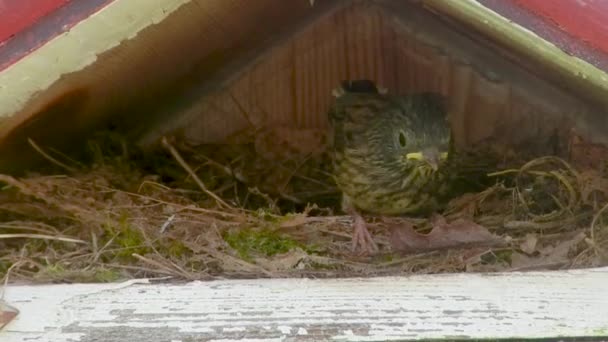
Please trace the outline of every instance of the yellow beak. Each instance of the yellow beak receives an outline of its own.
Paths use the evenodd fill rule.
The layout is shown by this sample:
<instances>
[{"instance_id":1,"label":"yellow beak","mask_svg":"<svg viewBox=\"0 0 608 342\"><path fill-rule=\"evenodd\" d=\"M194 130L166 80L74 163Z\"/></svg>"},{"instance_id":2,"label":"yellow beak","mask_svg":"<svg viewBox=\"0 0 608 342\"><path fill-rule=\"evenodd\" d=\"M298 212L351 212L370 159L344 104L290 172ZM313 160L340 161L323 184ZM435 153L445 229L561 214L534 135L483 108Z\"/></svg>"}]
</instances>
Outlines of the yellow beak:
<instances>
[{"instance_id":1,"label":"yellow beak","mask_svg":"<svg viewBox=\"0 0 608 342\"><path fill-rule=\"evenodd\" d=\"M424 150L420 152L415 152L407 153L406 156L407 159L414 160L424 161L430 166L433 171L437 171L439 165L441 161L447 159L447 152L440 152L433 148L429 148Z\"/></svg>"}]
</instances>

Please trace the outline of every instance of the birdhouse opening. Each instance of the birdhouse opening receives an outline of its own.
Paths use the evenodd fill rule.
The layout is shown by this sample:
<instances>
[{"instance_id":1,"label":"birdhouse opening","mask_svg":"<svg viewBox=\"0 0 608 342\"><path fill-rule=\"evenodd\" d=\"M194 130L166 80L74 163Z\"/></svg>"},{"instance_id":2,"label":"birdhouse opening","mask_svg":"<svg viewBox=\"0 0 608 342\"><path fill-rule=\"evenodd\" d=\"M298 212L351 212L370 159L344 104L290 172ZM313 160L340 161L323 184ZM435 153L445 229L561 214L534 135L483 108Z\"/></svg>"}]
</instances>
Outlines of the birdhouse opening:
<instances>
[{"instance_id":1,"label":"birdhouse opening","mask_svg":"<svg viewBox=\"0 0 608 342\"><path fill-rule=\"evenodd\" d=\"M159 22L97 57L96 63L64 76L30 99L4 127L1 158L3 163L0 240L0 269L19 279L105 281L128 277L172 276L182 278L311 276L322 277L389 274L557 269L605 265L607 238L604 213L608 190L605 97L578 80L547 63L548 56L534 58L461 16L444 1L357 1L349 2L267 1L261 4L235 2L207 5L205 1L189 1ZM433 141L429 108L438 105L445 115L452 135L446 150L437 151L437 171L419 165ZM348 81L370 80L379 94L344 99ZM498 26L503 20L486 12L476 14L479 21ZM372 250L353 249L353 239L372 239ZM417 103L413 94L436 94L441 100ZM426 199L436 204L430 210L408 210ZM353 228L364 223L369 236L352 236ZM396 112L405 119L384 118L388 111ZM337 153L346 161L336 168ZM395 150L406 156L398 164ZM419 116L421 124L412 124L414 114ZM395 137L393 146L386 136Z\"/></svg>"}]
</instances>

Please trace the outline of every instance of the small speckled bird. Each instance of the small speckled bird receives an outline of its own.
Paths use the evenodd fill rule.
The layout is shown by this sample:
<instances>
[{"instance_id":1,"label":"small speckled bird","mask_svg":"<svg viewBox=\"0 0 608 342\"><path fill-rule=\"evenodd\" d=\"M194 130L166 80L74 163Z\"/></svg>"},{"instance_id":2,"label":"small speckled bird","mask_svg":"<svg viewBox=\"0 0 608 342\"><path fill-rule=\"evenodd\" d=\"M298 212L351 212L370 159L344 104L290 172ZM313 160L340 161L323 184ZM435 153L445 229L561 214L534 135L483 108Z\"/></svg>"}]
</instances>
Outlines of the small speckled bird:
<instances>
[{"instance_id":1,"label":"small speckled bird","mask_svg":"<svg viewBox=\"0 0 608 342\"><path fill-rule=\"evenodd\" d=\"M405 96L392 96L379 92L375 84L370 80L342 81L342 86L333 92L336 99L329 112L329 119L333 129L333 149L334 177L343 194L343 209L354 217L353 250L361 249L366 253L376 252L377 248L360 213L382 215L396 215L429 213L437 209L438 201L445 184L445 176L451 148L450 129L442 95L435 93L418 93Z\"/></svg>"}]
</instances>

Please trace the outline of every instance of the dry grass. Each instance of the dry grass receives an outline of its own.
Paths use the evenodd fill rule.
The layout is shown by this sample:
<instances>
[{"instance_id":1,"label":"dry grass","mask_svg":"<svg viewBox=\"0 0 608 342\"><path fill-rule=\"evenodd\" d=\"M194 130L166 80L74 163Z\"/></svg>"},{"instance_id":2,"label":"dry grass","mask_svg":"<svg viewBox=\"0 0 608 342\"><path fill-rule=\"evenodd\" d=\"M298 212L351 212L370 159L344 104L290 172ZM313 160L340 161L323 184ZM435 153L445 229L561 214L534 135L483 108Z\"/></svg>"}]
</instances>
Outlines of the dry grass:
<instances>
[{"instance_id":1,"label":"dry grass","mask_svg":"<svg viewBox=\"0 0 608 342\"><path fill-rule=\"evenodd\" d=\"M70 175L14 177L0 174L0 181L4 186L0 195L0 273L10 273L11 281L111 281L133 277L173 277L182 279L307 276L318 277L367 276L387 274L555 269L604 265L607 260L608 235L606 227L608 180L600 171L575 169L568 162L552 157L535 159L520 167L495 173L496 184L480 192L461 196L452 201L443 214L449 219L467 217L510 241L508 247L484 247L437 251L412 255L400 255L391 251L391 234L379 223L373 232L382 252L372 257L355 256L350 251L350 217L335 215L338 195L327 169L327 160L323 154L284 159L279 163L262 157L248 145L192 149L165 140L165 151L158 151L152 161L127 147L123 141L115 138L92 143L93 166L86 169L36 148ZM423 217L416 222L421 231L429 230L429 223Z\"/></svg>"}]
</instances>

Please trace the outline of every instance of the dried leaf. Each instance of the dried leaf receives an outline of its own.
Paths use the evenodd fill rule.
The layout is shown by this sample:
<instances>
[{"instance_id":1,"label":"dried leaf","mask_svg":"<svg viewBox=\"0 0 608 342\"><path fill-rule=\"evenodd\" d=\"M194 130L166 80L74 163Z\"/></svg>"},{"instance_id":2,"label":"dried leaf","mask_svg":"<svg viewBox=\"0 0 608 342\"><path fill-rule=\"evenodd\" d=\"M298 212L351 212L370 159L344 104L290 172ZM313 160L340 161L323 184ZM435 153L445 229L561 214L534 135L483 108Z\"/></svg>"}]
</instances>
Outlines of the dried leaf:
<instances>
[{"instance_id":1,"label":"dried leaf","mask_svg":"<svg viewBox=\"0 0 608 342\"><path fill-rule=\"evenodd\" d=\"M602 176L598 171L592 170L584 170L579 175L579 182L581 185L580 191L581 195L581 198L584 203L593 204L593 200L600 201L604 199L608 196L608 179ZM591 194L597 194L603 197L592 197Z\"/></svg>"},{"instance_id":2,"label":"dried leaf","mask_svg":"<svg viewBox=\"0 0 608 342\"><path fill-rule=\"evenodd\" d=\"M543 264L540 257L531 257L527 255L516 252L511 253L511 270L520 270L533 269Z\"/></svg>"},{"instance_id":3,"label":"dried leaf","mask_svg":"<svg viewBox=\"0 0 608 342\"><path fill-rule=\"evenodd\" d=\"M392 233L390 240L391 245L394 250L404 252L416 252L452 248L457 248L477 246L501 245L505 243L503 239L490 233L486 228L466 219L458 219L450 223L446 222L445 218L438 215L432 219L432 230L427 234L421 234L415 231L412 224L405 223L400 226L393 226Z\"/></svg>"},{"instance_id":4,"label":"dried leaf","mask_svg":"<svg viewBox=\"0 0 608 342\"><path fill-rule=\"evenodd\" d=\"M561 242L555 246L549 246L539 249L540 255L537 257L531 257L520 253L514 252L511 257L511 271L516 270L520 271L553 268L560 267L569 263L569 258L568 256L571 250L576 247L579 243L585 239L585 235L582 231L571 239Z\"/></svg>"},{"instance_id":5,"label":"dried leaf","mask_svg":"<svg viewBox=\"0 0 608 342\"><path fill-rule=\"evenodd\" d=\"M547 254L540 252L547 258L553 260L563 260L568 261L568 255L572 249L576 247L579 243L585 240L586 236L584 232L581 232L575 236L571 239L562 242L558 244Z\"/></svg>"},{"instance_id":6,"label":"dried leaf","mask_svg":"<svg viewBox=\"0 0 608 342\"><path fill-rule=\"evenodd\" d=\"M477 210L478 198L478 194L466 193L463 195L453 199L450 201L447 207L450 208L449 212L454 213L453 216L455 217L472 218Z\"/></svg>"},{"instance_id":7,"label":"dried leaf","mask_svg":"<svg viewBox=\"0 0 608 342\"><path fill-rule=\"evenodd\" d=\"M280 227L283 228L290 228L299 226L307 223L312 220L305 214L297 214L292 216L288 219L282 222L281 221Z\"/></svg>"},{"instance_id":8,"label":"dried leaf","mask_svg":"<svg viewBox=\"0 0 608 342\"><path fill-rule=\"evenodd\" d=\"M524 253L529 254L533 254L536 250L538 239L536 235L534 234L526 234L524 241L520 244L520 248Z\"/></svg>"},{"instance_id":9,"label":"dried leaf","mask_svg":"<svg viewBox=\"0 0 608 342\"><path fill-rule=\"evenodd\" d=\"M255 261L256 264L261 266L265 269L274 272L287 271L302 267L304 266L303 261L308 260L308 254L300 248L295 248L285 253L273 256L272 258L256 258Z\"/></svg>"},{"instance_id":10,"label":"dried leaf","mask_svg":"<svg viewBox=\"0 0 608 342\"><path fill-rule=\"evenodd\" d=\"M19 313L18 309L15 308L9 305L4 301L0 299L0 330L2 329L16 317Z\"/></svg>"},{"instance_id":11,"label":"dried leaf","mask_svg":"<svg viewBox=\"0 0 608 342\"><path fill-rule=\"evenodd\" d=\"M569 158L572 164L579 169L588 170L586 169L605 170L606 166L605 164L608 159L608 147L602 144L594 143L587 141L573 129L570 133L569 150Z\"/></svg>"}]
</instances>

